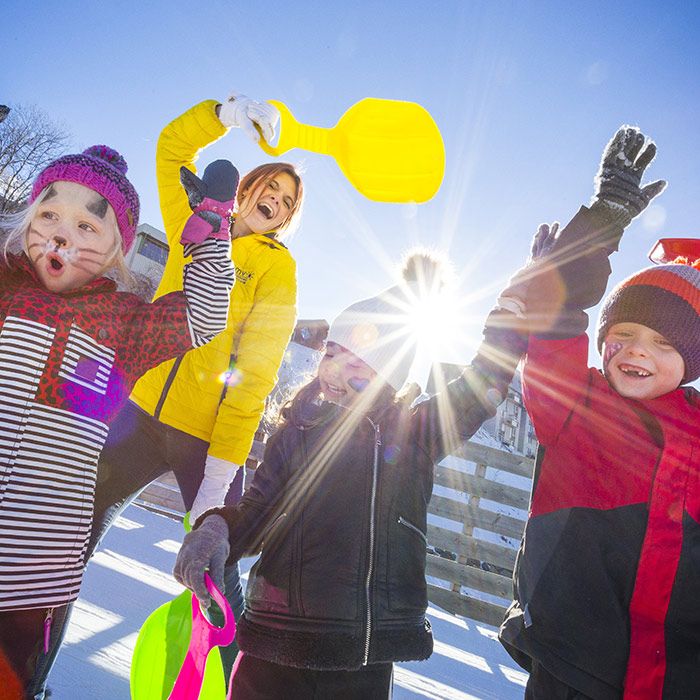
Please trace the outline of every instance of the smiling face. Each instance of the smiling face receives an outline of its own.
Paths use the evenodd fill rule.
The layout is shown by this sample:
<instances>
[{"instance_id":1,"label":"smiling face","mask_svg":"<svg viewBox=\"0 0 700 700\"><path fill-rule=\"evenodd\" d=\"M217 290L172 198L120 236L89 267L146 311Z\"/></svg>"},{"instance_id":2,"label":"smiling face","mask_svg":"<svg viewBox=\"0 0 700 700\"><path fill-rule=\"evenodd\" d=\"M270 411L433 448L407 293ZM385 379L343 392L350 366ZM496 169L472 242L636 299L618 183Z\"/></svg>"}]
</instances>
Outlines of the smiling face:
<instances>
[{"instance_id":1,"label":"smiling face","mask_svg":"<svg viewBox=\"0 0 700 700\"><path fill-rule=\"evenodd\" d=\"M265 233L276 230L294 213L298 194L297 184L293 177L287 172L280 172L261 183L262 186L241 192L239 198L241 206L233 228L234 236L246 235L250 233Z\"/></svg>"},{"instance_id":2,"label":"smiling face","mask_svg":"<svg viewBox=\"0 0 700 700\"><path fill-rule=\"evenodd\" d=\"M685 367L683 359L665 337L648 327L637 323L626 322L614 324L608 331L603 346L603 362L605 375L612 386L619 394L628 398L647 400L656 398L676 389L680 384L684 375Z\"/></svg>"},{"instance_id":3,"label":"smiling face","mask_svg":"<svg viewBox=\"0 0 700 700\"><path fill-rule=\"evenodd\" d=\"M46 195L38 206L29 226L26 236L27 253L40 280L49 291L59 293L78 289L99 276L113 260L119 237L116 218L111 206L101 195L81 184L59 181L48 186Z\"/></svg>"},{"instance_id":4,"label":"smiling face","mask_svg":"<svg viewBox=\"0 0 700 700\"><path fill-rule=\"evenodd\" d=\"M319 364L318 375L322 392L327 401L348 407L356 403L360 397L377 377L377 373L368 365L354 354L337 343L329 342L326 348L326 353Z\"/></svg>"}]
</instances>

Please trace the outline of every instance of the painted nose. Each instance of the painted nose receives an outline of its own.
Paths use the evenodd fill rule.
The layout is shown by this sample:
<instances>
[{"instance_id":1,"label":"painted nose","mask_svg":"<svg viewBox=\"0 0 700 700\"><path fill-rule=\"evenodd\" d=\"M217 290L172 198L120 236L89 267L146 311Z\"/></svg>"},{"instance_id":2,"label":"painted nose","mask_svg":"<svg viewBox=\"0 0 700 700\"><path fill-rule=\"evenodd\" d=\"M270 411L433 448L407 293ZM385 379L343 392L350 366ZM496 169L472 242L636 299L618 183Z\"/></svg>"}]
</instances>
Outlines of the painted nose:
<instances>
[{"instance_id":1,"label":"painted nose","mask_svg":"<svg viewBox=\"0 0 700 700\"><path fill-rule=\"evenodd\" d=\"M54 235L53 238L54 241L57 249L64 247L67 245L67 239L62 236L58 235Z\"/></svg>"}]
</instances>

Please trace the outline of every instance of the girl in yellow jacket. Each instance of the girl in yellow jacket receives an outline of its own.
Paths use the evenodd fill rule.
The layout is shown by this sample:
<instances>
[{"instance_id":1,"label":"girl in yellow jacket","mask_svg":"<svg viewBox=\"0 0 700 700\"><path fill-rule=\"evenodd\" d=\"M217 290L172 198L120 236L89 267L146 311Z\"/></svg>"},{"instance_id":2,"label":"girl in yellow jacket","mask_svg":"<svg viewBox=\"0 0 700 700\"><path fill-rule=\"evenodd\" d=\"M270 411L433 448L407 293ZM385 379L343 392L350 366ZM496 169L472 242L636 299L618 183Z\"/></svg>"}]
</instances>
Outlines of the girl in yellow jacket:
<instances>
[{"instance_id":1,"label":"girl in yellow jacket","mask_svg":"<svg viewBox=\"0 0 700 700\"><path fill-rule=\"evenodd\" d=\"M128 403L114 421L99 466L93 533L89 555L122 509L151 481L171 469L175 474L192 521L209 508L237 503L242 494L244 464L296 321L296 264L281 238L298 224L303 198L303 183L293 164L276 162L260 165L240 179L237 210L231 221L232 253L237 279L231 296L227 329L206 346L193 350L146 373L135 386ZM179 179L181 165L194 172L200 150L224 136L231 127L240 127L256 142L260 131L268 142L273 141L279 116L275 107L235 93L223 105L212 99L194 106L164 128L157 144L156 165L161 211L171 251L155 298L182 288L182 270L186 261L177 242L192 211ZM64 621L55 619L52 634L52 651L41 661L34 678L34 686L41 689L61 641ZM226 595L238 617L244 606L236 564L226 571ZM222 653L227 678L237 650L234 645Z\"/></svg>"},{"instance_id":2,"label":"girl in yellow jacket","mask_svg":"<svg viewBox=\"0 0 700 700\"><path fill-rule=\"evenodd\" d=\"M303 194L302 182L293 165L285 163L262 164L243 177L238 190L238 211L231 224L232 250L237 282L230 304L228 329L214 340L207 352L189 353L146 374L132 392L131 401L157 421L207 443L206 467L189 463L184 470L174 469L193 520L208 508L222 504L232 478L247 457L268 396L272 388L296 319L296 269L294 260L280 239L299 216ZM193 171L199 150L222 137L232 125L244 128L254 139L258 138L257 124L270 141L279 117L276 108L236 94L221 106L211 99L195 106L166 126L159 139L156 157L160 204L168 242L177 241L191 210L178 177L181 165ZM180 287L184 257L174 250L169 256L156 298ZM110 462L122 472L125 464L110 458Z\"/></svg>"}]
</instances>

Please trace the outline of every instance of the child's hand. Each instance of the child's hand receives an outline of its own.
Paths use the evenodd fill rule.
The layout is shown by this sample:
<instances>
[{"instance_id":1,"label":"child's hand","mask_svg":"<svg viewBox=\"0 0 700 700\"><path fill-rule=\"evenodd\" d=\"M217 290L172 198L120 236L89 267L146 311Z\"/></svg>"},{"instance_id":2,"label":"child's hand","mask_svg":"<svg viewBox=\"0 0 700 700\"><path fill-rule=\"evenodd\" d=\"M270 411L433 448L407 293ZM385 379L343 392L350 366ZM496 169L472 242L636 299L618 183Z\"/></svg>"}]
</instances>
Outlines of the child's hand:
<instances>
[{"instance_id":1,"label":"child's hand","mask_svg":"<svg viewBox=\"0 0 700 700\"><path fill-rule=\"evenodd\" d=\"M559 223L555 222L551 226L545 223L540 225L532 240L530 253L526 265L516 272L498 298L498 307L510 311L521 317L525 317L527 313L529 289L534 280L544 272L546 256L551 252L557 239L557 234L559 230Z\"/></svg>"},{"instance_id":2,"label":"child's hand","mask_svg":"<svg viewBox=\"0 0 700 700\"><path fill-rule=\"evenodd\" d=\"M194 213L185 224L181 238L181 244L200 243L208 237L229 240L229 225L239 180L239 172L228 160L217 160L207 166L201 179L183 166L180 171L181 182L187 194L190 206Z\"/></svg>"},{"instance_id":3,"label":"child's hand","mask_svg":"<svg viewBox=\"0 0 700 700\"><path fill-rule=\"evenodd\" d=\"M545 223L541 224L533 238L531 245L530 255L528 259L528 263L532 263L536 260L545 256L551 252L557 239L557 234L559 230L559 222L554 222L551 226Z\"/></svg>"},{"instance_id":4,"label":"child's hand","mask_svg":"<svg viewBox=\"0 0 700 700\"><path fill-rule=\"evenodd\" d=\"M625 227L642 211L646 208L651 200L663 191L667 183L662 179L643 186L640 184L645 170L656 155L656 145L645 137L637 127L623 126L617 132L605 148L599 169L594 181L596 189L593 206L608 209L612 217Z\"/></svg>"},{"instance_id":5,"label":"child's hand","mask_svg":"<svg viewBox=\"0 0 700 700\"><path fill-rule=\"evenodd\" d=\"M219 119L224 126L241 128L255 143L259 143L260 133L268 144L273 141L280 115L276 107L266 102L257 101L239 93L234 92L229 97L226 102L222 103L219 113Z\"/></svg>"},{"instance_id":6,"label":"child's hand","mask_svg":"<svg viewBox=\"0 0 700 700\"><path fill-rule=\"evenodd\" d=\"M210 606L211 599L204 580L204 573L207 568L213 582L219 590L224 591L224 568L230 549L228 540L229 536L228 526L224 518L219 515L213 514L206 517L200 526L186 535L177 557L173 572L174 578L180 583L193 591L204 609Z\"/></svg>"}]
</instances>

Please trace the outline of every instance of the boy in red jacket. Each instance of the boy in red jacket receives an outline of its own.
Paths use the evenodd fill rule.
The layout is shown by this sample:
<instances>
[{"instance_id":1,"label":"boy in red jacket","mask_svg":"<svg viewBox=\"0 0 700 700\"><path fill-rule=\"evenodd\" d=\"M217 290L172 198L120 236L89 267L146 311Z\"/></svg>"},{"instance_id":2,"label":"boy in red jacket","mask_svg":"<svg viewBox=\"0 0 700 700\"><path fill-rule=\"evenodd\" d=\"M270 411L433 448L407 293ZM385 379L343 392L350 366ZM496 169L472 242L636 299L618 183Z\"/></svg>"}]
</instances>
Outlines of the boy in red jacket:
<instances>
[{"instance_id":1,"label":"boy in red jacket","mask_svg":"<svg viewBox=\"0 0 700 700\"><path fill-rule=\"evenodd\" d=\"M577 249L553 274L561 283L558 299L551 281L534 280L524 292L521 284L506 290L503 301L520 303L524 318L539 316L527 350L523 379L525 402L540 441L530 512L515 571L515 599L502 626L499 637L511 655L531 673L525 698L555 700L562 698L655 698L700 698L700 613L695 601L700 579L700 402L698 391L684 385L700 377L700 264L683 261L642 270L616 286L603 305L596 338L603 357L603 372L587 367L588 342L584 309L598 302L590 291L589 280L605 281L610 270L606 260L620 238L593 230L573 244ZM622 129L607 148L601 170L602 195L631 218L640 211L633 205L647 188L639 188L640 175L653 157L637 129ZM605 192L605 173L615 166L627 173L630 193Z\"/></svg>"}]
</instances>

